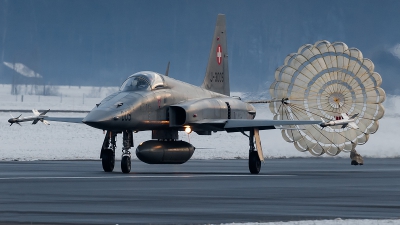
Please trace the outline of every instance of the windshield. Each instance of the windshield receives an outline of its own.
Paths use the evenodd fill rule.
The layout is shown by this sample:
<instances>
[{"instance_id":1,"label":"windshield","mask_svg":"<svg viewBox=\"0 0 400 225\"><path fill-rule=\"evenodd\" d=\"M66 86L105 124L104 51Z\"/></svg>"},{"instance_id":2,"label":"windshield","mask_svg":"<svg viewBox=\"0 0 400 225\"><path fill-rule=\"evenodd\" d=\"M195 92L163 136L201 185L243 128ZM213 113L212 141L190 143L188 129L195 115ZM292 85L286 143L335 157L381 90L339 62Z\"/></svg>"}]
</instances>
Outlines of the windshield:
<instances>
[{"instance_id":1,"label":"windshield","mask_svg":"<svg viewBox=\"0 0 400 225\"><path fill-rule=\"evenodd\" d=\"M120 91L131 91L144 90L149 89L150 85L150 81L149 80L146 76L141 75L139 76L134 76L127 79L122 85L120 89Z\"/></svg>"},{"instance_id":2,"label":"windshield","mask_svg":"<svg viewBox=\"0 0 400 225\"><path fill-rule=\"evenodd\" d=\"M163 77L158 74L153 72L141 72L132 75L123 83L120 89L120 91L138 91L151 90L156 88L163 87L164 83Z\"/></svg>"}]
</instances>

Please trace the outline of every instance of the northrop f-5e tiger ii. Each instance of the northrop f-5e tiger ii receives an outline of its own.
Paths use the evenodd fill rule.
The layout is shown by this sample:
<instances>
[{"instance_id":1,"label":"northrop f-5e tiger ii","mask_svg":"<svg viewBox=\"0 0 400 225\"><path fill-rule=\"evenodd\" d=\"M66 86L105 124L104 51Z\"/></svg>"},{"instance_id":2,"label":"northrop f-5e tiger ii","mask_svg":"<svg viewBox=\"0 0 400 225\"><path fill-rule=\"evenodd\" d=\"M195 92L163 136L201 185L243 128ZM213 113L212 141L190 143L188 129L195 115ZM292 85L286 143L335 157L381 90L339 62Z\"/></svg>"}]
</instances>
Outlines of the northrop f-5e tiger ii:
<instances>
[{"instance_id":1,"label":"northrop f-5e tiger ii","mask_svg":"<svg viewBox=\"0 0 400 225\"><path fill-rule=\"evenodd\" d=\"M49 123L47 121L83 123L92 127L106 131L105 137L100 149L103 171L112 172L115 164L116 144L116 136L121 133L123 138L122 150L121 169L123 173L129 173L131 169L131 154L130 150L133 146L133 132L152 130L152 139L140 144L136 149L136 155L141 161L151 164L182 164L189 160L195 151L195 147L189 143L178 139L178 131L195 132L200 135L212 135L212 131L242 132L249 140L249 154L248 165L251 173L256 174L260 173L261 163L264 159L262 151L259 133L260 130L274 129L289 125L321 124L321 121L265 120L255 120L256 111L254 106L235 97L230 97L230 93L225 15L219 14L217 20L204 80L202 86L196 86L168 77L168 69L165 75L148 71L138 72L128 77L117 92L105 98L98 104L83 118L51 117L45 115L48 111L40 113L34 110L35 116L20 118L12 118L8 120L11 124L28 121Z\"/></svg>"}]
</instances>

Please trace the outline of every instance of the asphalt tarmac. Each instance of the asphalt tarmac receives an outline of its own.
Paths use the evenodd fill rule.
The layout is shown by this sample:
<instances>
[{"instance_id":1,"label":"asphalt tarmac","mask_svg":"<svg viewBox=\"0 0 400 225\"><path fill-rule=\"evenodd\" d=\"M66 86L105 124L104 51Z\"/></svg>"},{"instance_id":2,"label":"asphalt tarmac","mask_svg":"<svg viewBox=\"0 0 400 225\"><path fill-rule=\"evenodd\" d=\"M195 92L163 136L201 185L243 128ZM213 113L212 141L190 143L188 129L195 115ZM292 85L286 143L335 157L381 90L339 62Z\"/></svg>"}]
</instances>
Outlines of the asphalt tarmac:
<instances>
[{"instance_id":1,"label":"asphalt tarmac","mask_svg":"<svg viewBox=\"0 0 400 225\"><path fill-rule=\"evenodd\" d=\"M199 224L216 223L285 221L313 219L355 218L378 219L400 217L400 159L365 159L365 166L350 166L350 159L318 158L301 158L297 159L267 159L259 175L250 175L247 166L247 160L192 160L182 165L148 165L138 161L132 162L132 174L122 174L118 161L114 173L103 173L100 161L43 161L21 162L0 162L0 223L34 223L105 224L132 224L136 223L169 224Z\"/></svg>"}]
</instances>

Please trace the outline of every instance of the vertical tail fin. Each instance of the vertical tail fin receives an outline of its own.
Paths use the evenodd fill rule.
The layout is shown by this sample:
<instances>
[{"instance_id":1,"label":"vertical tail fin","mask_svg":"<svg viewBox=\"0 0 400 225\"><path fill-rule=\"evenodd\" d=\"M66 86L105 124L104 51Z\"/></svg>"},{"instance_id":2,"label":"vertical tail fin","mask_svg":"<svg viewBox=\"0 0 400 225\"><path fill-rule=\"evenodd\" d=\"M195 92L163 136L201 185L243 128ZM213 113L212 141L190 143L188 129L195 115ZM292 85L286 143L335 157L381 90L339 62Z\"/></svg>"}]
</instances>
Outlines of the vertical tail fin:
<instances>
[{"instance_id":1,"label":"vertical tail fin","mask_svg":"<svg viewBox=\"0 0 400 225\"><path fill-rule=\"evenodd\" d=\"M206 73L203 83L201 87L211 91L230 96L230 93L228 62L227 40L226 33L226 24L225 15L219 14L217 17L217 21L212 42Z\"/></svg>"}]
</instances>

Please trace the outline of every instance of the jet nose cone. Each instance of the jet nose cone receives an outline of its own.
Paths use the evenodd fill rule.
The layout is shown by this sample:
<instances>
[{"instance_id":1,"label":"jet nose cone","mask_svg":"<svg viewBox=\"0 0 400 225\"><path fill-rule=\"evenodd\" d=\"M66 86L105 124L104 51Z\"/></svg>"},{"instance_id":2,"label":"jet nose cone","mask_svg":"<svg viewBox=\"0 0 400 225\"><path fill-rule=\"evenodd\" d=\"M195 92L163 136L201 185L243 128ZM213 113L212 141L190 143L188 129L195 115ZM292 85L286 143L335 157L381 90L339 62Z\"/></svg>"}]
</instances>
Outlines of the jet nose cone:
<instances>
[{"instance_id":1,"label":"jet nose cone","mask_svg":"<svg viewBox=\"0 0 400 225\"><path fill-rule=\"evenodd\" d=\"M114 121L114 117L111 112L106 111L102 110L94 110L90 112L82 121L84 123L95 128L107 130L107 129L111 129L113 124L112 122Z\"/></svg>"}]
</instances>

